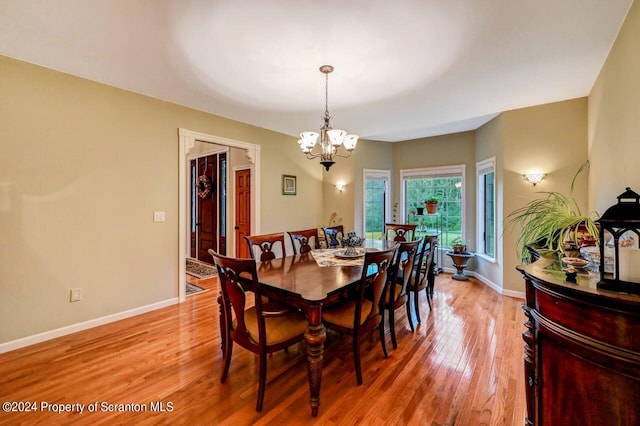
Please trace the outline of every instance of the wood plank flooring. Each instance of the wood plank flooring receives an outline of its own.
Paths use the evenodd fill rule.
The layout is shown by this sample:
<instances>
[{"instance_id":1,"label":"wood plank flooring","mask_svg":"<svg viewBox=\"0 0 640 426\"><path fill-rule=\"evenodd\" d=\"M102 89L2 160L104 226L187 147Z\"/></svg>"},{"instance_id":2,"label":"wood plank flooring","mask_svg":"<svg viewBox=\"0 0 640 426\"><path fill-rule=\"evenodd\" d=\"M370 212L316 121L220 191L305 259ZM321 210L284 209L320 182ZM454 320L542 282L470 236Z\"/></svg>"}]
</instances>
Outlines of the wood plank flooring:
<instances>
[{"instance_id":1,"label":"wood plank flooring","mask_svg":"<svg viewBox=\"0 0 640 426\"><path fill-rule=\"evenodd\" d=\"M397 319L398 349L393 350L387 330L388 359L383 358L377 332L363 339L362 361L364 384L357 387L353 365L351 339L329 332L325 349L320 411L317 419L310 416L304 342L269 357L266 392L263 411L255 413L257 385L257 358L235 345L229 377L225 384L220 384L221 360L217 297L217 278L197 283L212 290L191 296L184 303L0 355L0 402L11 401L36 402L38 411L15 413L0 412L0 424L150 424L307 425L522 425L524 421L523 345L521 335L525 319L520 306L521 300L502 296L473 279L467 282L453 281L448 273L437 276L433 310L429 310L425 296L421 295L422 324L412 334L403 310ZM42 402L53 404L84 404L84 413L42 411ZM97 412L88 412L88 405L97 403Z\"/></svg>"}]
</instances>

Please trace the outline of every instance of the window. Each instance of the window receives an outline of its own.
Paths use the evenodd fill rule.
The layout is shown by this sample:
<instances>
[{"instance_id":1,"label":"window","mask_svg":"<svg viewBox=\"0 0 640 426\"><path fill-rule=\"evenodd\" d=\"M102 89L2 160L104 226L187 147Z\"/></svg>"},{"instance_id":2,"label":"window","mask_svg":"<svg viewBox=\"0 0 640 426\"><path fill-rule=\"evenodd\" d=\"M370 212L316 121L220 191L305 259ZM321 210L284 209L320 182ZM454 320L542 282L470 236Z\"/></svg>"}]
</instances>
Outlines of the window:
<instances>
[{"instance_id":1,"label":"window","mask_svg":"<svg viewBox=\"0 0 640 426\"><path fill-rule=\"evenodd\" d=\"M401 175L403 190L403 215L407 223L418 223L418 235L430 229L438 229L441 233L439 238L441 247L449 247L454 239L459 238L464 242L464 185L465 165L456 165L454 166L425 168L421 169L401 170ZM432 197L439 199L435 215L428 215L425 210L423 215L416 214L419 208L425 208L425 200Z\"/></svg>"},{"instance_id":2,"label":"window","mask_svg":"<svg viewBox=\"0 0 640 426\"><path fill-rule=\"evenodd\" d=\"M478 243L477 252L495 260L496 248L496 208L495 169L495 157L476 163L477 179L477 189L478 199L477 203L478 233Z\"/></svg>"},{"instance_id":3,"label":"window","mask_svg":"<svg viewBox=\"0 0 640 426\"><path fill-rule=\"evenodd\" d=\"M389 216L389 191L390 171L386 170L370 170L364 169L364 209L363 213L364 219L364 236L368 239L380 239L384 233L384 226Z\"/></svg>"}]
</instances>

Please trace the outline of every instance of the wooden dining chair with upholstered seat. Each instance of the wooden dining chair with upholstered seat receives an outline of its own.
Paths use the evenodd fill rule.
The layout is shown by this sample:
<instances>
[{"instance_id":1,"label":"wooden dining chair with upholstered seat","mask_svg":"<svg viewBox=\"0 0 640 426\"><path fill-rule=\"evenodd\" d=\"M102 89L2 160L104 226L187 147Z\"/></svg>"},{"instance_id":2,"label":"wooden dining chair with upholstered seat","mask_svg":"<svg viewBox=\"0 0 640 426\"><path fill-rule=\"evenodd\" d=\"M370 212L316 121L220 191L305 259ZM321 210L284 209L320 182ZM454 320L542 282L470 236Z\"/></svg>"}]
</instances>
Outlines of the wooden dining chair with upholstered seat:
<instances>
[{"instance_id":1,"label":"wooden dining chair with upholstered seat","mask_svg":"<svg viewBox=\"0 0 640 426\"><path fill-rule=\"evenodd\" d=\"M344 232L343 225L338 225L330 227L324 227L322 228L325 240L326 248L333 248L337 247L341 245L340 239L344 236Z\"/></svg>"},{"instance_id":2,"label":"wooden dining chair with upholstered seat","mask_svg":"<svg viewBox=\"0 0 640 426\"><path fill-rule=\"evenodd\" d=\"M252 259L263 261L273 260L277 258L286 257L286 252L284 236L284 232L260 235L245 236Z\"/></svg>"},{"instance_id":3,"label":"wooden dining chair with upholstered seat","mask_svg":"<svg viewBox=\"0 0 640 426\"><path fill-rule=\"evenodd\" d=\"M256 411L262 411L266 382L267 354L278 351L304 339L304 334L308 327L308 322L305 316L297 311L285 310L278 312L263 310L261 293L256 270L256 262L251 259L234 259L219 254L210 249L210 253L218 270L221 292L221 331L222 335L224 364L221 377L221 383L225 382L229 372L234 342L259 356L259 375ZM251 307L247 307L247 292L254 293L255 304Z\"/></svg>"},{"instance_id":4,"label":"wooden dining chair with upholstered seat","mask_svg":"<svg viewBox=\"0 0 640 426\"><path fill-rule=\"evenodd\" d=\"M385 239L395 241L413 241L417 224L401 224L385 223Z\"/></svg>"},{"instance_id":5,"label":"wooden dining chair with upholstered seat","mask_svg":"<svg viewBox=\"0 0 640 426\"><path fill-rule=\"evenodd\" d=\"M314 249L318 249L320 248L318 232L318 228L313 228L304 230L288 232L290 237L294 253L295 254L301 254L309 252Z\"/></svg>"},{"instance_id":6,"label":"wooden dining chair with upholstered seat","mask_svg":"<svg viewBox=\"0 0 640 426\"><path fill-rule=\"evenodd\" d=\"M379 303L382 296L387 278L387 274L393 260L397 247L379 251L365 253L361 278L351 296L346 300L330 306L322 311L322 320L326 327L344 334L351 335L353 340L353 352L357 383L359 386L363 383L360 358L360 337L378 326L381 320ZM365 298L365 290L371 286L371 300ZM383 336L380 336L381 344L384 344Z\"/></svg>"},{"instance_id":7,"label":"wooden dining chair with upholstered seat","mask_svg":"<svg viewBox=\"0 0 640 426\"><path fill-rule=\"evenodd\" d=\"M402 242L398 245L398 249L388 276L387 281L383 295L380 301L381 317L380 325L382 339L384 332L385 312L388 312L388 321L392 344L393 349L397 349L397 343L395 329L395 310L402 307L408 307L408 296L407 287L414 264L416 253L421 242L419 239L411 242ZM414 330L410 311L407 309L407 315L411 330ZM385 357L387 357L386 344L382 344Z\"/></svg>"},{"instance_id":8,"label":"wooden dining chair with upholstered seat","mask_svg":"<svg viewBox=\"0 0 640 426\"><path fill-rule=\"evenodd\" d=\"M408 282L407 289L409 296L407 300L407 315L410 315L410 299L413 294L414 307L417 323L421 323L419 308L419 295L422 290L425 290L430 310L432 307L431 303L435 278L434 269L434 254L437 247L437 237L433 236L425 236L420 245L417 256L414 262L414 266L411 272L411 276ZM414 330L412 321L410 320L411 331Z\"/></svg>"}]
</instances>

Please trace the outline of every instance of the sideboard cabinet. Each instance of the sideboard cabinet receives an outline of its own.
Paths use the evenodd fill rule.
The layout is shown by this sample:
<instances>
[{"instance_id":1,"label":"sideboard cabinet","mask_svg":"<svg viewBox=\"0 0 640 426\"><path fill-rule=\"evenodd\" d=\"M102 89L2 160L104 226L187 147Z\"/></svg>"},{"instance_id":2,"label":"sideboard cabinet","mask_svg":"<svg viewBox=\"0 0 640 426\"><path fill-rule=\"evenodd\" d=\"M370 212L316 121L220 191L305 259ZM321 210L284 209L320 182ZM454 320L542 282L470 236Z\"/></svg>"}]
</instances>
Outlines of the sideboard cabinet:
<instances>
[{"instance_id":1,"label":"sideboard cabinet","mask_svg":"<svg viewBox=\"0 0 640 426\"><path fill-rule=\"evenodd\" d=\"M527 319L523 333L525 359L524 364L527 410L526 425L563 425L626 425L640 426L640 296L597 289L598 276L594 273L580 272L575 283L566 281L564 272L554 259L542 256L536 262L518 267L526 282L526 300L523 307Z\"/></svg>"}]
</instances>

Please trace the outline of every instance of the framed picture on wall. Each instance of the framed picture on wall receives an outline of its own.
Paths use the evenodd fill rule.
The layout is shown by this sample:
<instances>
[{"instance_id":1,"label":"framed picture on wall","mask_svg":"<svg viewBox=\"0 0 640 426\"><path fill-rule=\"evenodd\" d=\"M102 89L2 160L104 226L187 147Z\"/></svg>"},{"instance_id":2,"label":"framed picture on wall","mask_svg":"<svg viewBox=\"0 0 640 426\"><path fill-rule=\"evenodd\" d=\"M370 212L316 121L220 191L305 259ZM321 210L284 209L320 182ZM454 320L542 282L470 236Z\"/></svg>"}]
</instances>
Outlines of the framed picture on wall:
<instances>
[{"instance_id":1,"label":"framed picture on wall","mask_svg":"<svg viewBox=\"0 0 640 426\"><path fill-rule=\"evenodd\" d=\"M282 175L282 194L285 195L296 195L296 176L288 175Z\"/></svg>"}]
</instances>

